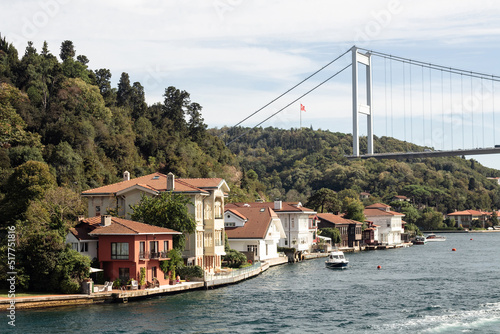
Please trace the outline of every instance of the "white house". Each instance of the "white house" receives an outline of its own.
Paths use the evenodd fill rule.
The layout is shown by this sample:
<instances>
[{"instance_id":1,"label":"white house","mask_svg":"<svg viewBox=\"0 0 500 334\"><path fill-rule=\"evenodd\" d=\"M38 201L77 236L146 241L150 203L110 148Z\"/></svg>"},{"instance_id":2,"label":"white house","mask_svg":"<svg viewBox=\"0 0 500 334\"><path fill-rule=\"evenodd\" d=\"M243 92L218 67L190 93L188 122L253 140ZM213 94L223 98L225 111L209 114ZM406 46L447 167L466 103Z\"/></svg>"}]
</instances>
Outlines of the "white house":
<instances>
[{"instance_id":1,"label":"white house","mask_svg":"<svg viewBox=\"0 0 500 334\"><path fill-rule=\"evenodd\" d=\"M98 238L94 237L87 234L93 230L85 221L81 220L76 226L70 229L66 236L66 243L71 245L72 249L73 249L84 255L88 257L92 260L97 259L98 255Z\"/></svg>"},{"instance_id":2,"label":"white house","mask_svg":"<svg viewBox=\"0 0 500 334\"><path fill-rule=\"evenodd\" d=\"M254 260L264 261L279 257L277 249L280 239L286 238L281 222L278 216L271 208L261 207L241 207L239 208L226 209L224 216L225 224L225 229L228 239L231 248L245 253L253 253Z\"/></svg>"},{"instance_id":3,"label":"white house","mask_svg":"<svg viewBox=\"0 0 500 334\"><path fill-rule=\"evenodd\" d=\"M295 248L299 252L307 252L311 250L312 246L309 217L316 214L316 212L310 209L303 207L300 202L288 202L276 201L274 202L233 203L226 204L226 208L254 207L259 208L271 208L278 216L281 221L286 237L281 239L279 245L281 247Z\"/></svg>"},{"instance_id":4,"label":"white house","mask_svg":"<svg viewBox=\"0 0 500 334\"><path fill-rule=\"evenodd\" d=\"M402 219L406 215L396 212L390 210L391 206L380 203L376 203L366 207L364 213L367 221L369 221L378 226L378 242L387 245L396 245L401 243L401 233L404 233Z\"/></svg>"}]
</instances>

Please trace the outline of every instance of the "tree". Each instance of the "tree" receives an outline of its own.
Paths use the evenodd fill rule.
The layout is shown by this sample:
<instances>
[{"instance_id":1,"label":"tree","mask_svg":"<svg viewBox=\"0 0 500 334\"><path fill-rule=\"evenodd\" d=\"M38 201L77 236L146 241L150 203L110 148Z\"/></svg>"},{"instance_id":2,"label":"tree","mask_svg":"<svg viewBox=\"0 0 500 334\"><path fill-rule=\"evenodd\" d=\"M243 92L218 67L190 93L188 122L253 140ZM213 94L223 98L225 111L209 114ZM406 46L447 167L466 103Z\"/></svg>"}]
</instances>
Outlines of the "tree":
<instances>
[{"instance_id":1,"label":"tree","mask_svg":"<svg viewBox=\"0 0 500 334\"><path fill-rule=\"evenodd\" d=\"M6 195L0 206L0 213L4 224L12 220L19 219L23 217L30 202L42 199L48 190L56 185L55 179L51 173L47 164L37 161L29 161L15 168L13 174L8 178L5 190Z\"/></svg>"},{"instance_id":2,"label":"tree","mask_svg":"<svg viewBox=\"0 0 500 334\"><path fill-rule=\"evenodd\" d=\"M344 218L354 220L362 223L365 221L364 208L363 204L362 203L359 199L354 199L347 197L344 200L343 208L344 210Z\"/></svg>"},{"instance_id":3,"label":"tree","mask_svg":"<svg viewBox=\"0 0 500 334\"><path fill-rule=\"evenodd\" d=\"M326 188L322 188L315 192L308 200L306 207L309 207L320 213L331 212L337 214L341 209L341 204L337 197L337 194L333 190Z\"/></svg>"},{"instance_id":4,"label":"tree","mask_svg":"<svg viewBox=\"0 0 500 334\"><path fill-rule=\"evenodd\" d=\"M185 244L185 239L187 234L195 233L196 227L196 223L192 216L188 213L188 205L192 205L190 199L183 195L170 192L164 192L154 197L143 195L139 203L131 207L133 210L132 219L141 222L157 226L169 228L184 234L181 235L174 235L173 240L173 244L174 248L180 251L184 250Z\"/></svg>"},{"instance_id":5,"label":"tree","mask_svg":"<svg viewBox=\"0 0 500 334\"><path fill-rule=\"evenodd\" d=\"M331 238L333 244L336 244L341 243L341 236L340 231L336 228L321 228L319 234L322 236Z\"/></svg>"},{"instance_id":6,"label":"tree","mask_svg":"<svg viewBox=\"0 0 500 334\"><path fill-rule=\"evenodd\" d=\"M206 132L207 126L204 122L204 120L201 115L201 111L202 107L197 103L191 103L187 108L187 113L189 117L189 120L187 125L190 137L194 142L201 143L204 137Z\"/></svg>"},{"instance_id":7,"label":"tree","mask_svg":"<svg viewBox=\"0 0 500 334\"><path fill-rule=\"evenodd\" d=\"M230 251L227 251L222 260L227 262L229 267L234 268L238 268L242 266L243 264L247 262L247 260L246 256L242 253L236 250L232 249L228 250Z\"/></svg>"},{"instance_id":8,"label":"tree","mask_svg":"<svg viewBox=\"0 0 500 334\"><path fill-rule=\"evenodd\" d=\"M163 111L165 116L173 122L173 128L181 135L185 133L187 129L187 125L185 117L185 108L189 107L190 101L190 94L185 91L182 91L171 86L165 90L164 97Z\"/></svg>"},{"instance_id":9,"label":"tree","mask_svg":"<svg viewBox=\"0 0 500 334\"><path fill-rule=\"evenodd\" d=\"M124 72L122 72L122 73L119 80L117 94L117 105L120 106L129 106L131 96L132 88L130 84L130 79L128 73Z\"/></svg>"},{"instance_id":10,"label":"tree","mask_svg":"<svg viewBox=\"0 0 500 334\"><path fill-rule=\"evenodd\" d=\"M60 57L63 62L67 60L68 59L73 59L76 53L74 47L73 42L69 40L66 40L62 42L61 46Z\"/></svg>"}]
</instances>

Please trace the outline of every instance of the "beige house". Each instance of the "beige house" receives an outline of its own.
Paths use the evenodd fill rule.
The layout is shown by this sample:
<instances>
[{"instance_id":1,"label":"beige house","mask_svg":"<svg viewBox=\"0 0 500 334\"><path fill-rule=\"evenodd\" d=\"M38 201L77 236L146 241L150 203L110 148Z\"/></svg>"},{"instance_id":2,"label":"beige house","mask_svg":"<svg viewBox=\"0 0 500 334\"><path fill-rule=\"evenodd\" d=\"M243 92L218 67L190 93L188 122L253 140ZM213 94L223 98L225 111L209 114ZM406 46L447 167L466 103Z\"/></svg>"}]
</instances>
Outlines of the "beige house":
<instances>
[{"instance_id":1,"label":"beige house","mask_svg":"<svg viewBox=\"0 0 500 334\"><path fill-rule=\"evenodd\" d=\"M83 192L82 196L88 198L88 215L91 217L109 213L129 219L132 213L131 206L140 202L142 196L156 196L162 192L169 191L186 195L191 199L191 205L187 208L195 219L197 225L196 232L186 237L186 247L182 255L188 265L199 265L208 272L213 272L221 267L221 256L225 255L224 248L224 200L230 189L223 178L182 178L176 179L172 173L167 174L155 173L131 179L129 172L124 172L123 181L113 184L89 190Z\"/></svg>"}]
</instances>

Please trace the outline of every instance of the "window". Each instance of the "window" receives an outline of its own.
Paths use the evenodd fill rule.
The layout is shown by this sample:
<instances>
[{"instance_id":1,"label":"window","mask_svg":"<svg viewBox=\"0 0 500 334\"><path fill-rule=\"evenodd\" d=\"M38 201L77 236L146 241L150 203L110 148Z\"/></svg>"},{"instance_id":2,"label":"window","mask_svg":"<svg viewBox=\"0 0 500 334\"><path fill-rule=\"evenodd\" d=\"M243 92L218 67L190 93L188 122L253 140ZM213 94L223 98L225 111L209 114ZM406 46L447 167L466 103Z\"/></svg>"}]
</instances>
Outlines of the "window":
<instances>
[{"instance_id":1,"label":"window","mask_svg":"<svg viewBox=\"0 0 500 334\"><path fill-rule=\"evenodd\" d=\"M151 272L152 270L152 276L150 277L154 278L157 278L157 269L156 267L152 267Z\"/></svg>"},{"instance_id":2,"label":"window","mask_svg":"<svg viewBox=\"0 0 500 334\"><path fill-rule=\"evenodd\" d=\"M225 227L235 227L235 223L233 222L229 223L225 223Z\"/></svg>"},{"instance_id":3,"label":"window","mask_svg":"<svg viewBox=\"0 0 500 334\"><path fill-rule=\"evenodd\" d=\"M96 206L95 208L96 214L96 216L100 216L100 206Z\"/></svg>"},{"instance_id":4,"label":"window","mask_svg":"<svg viewBox=\"0 0 500 334\"><path fill-rule=\"evenodd\" d=\"M168 252L169 248L169 241L164 241L164 251L167 252Z\"/></svg>"},{"instance_id":5,"label":"window","mask_svg":"<svg viewBox=\"0 0 500 334\"><path fill-rule=\"evenodd\" d=\"M112 242L111 245L111 259L121 259L128 260L129 258L129 244L127 243L120 243Z\"/></svg>"},{"instance_id":6,"label":"window","mask_svg":"<svg viewBox=\"0 0 500 334\"><path fill-rule=\"evenodd\" d=\"M140 243L139 253L139 257L140 259L144 259L146 256L145 251L146 253L145 248L145 243L146 242L142 241Z\"/></svg>"},{"instance_id":7,"label":"window","mask_svg":"<svg viewBox=\"0 0 500 334\"><path fill-rule=\"evenodd\" d=\"M150 250L149 248L150 254L150 258L157 258L159 257L158 248L158 241L150 241Z\"/></svg>"},{"instance_id":8,"label":"window","mask_svg":"<svg viewBox=\"0 0 500 334\"><path fill-rule=\"evenodd\" d=\"M249 252L253 252L254 255L257 255L257 246L255 245L247 245L247 251Z\"/></svg>"},{"instance_id":9,"label":"window","mask_svg":"<svg viewBox=\"0 0 500 334\"><path fill-rule=\"evenodd\" d=\"M119 268L119 277L120 281L125 282L126 282L130 279L130 275L129 268Z\"/></svg>"},{"instance_id":10,"label":"window","mask_svg":"<svg viewBox=\"0 0 500 334\"><path fill-rule=\"evenodd\" d=\"M223 217L222 207L223 207L221 198L220 200L218 197L215 201L214 205L215 217L217 219L222 219Z\"/></svg>"},{"instance_id":11,"label":"window","mask_svg":"<svg viewBox=\"0 0 500 334\"><path fill-rule=\"evenodd\" d=\"M294 218L291 218L291 227L294 228L295 228L295 225Z\"/></svg>"},{"instance_id":12,"label":"window","mask_svg":"<svg viewBox=\"0 0 500 334\"><path fill-rule=\"evenodd\" d=\"M285 239L284 243L286 247L288 244L288 240Z\"/></svg>"},{"instance_id":13,"label":"window","mask_svg":"<svg viewBox=\"0 0 500 334\"><path fill-rule=\"evenodd\" d=\"M88 252L88 243L86 242L82 242L80 245L80 252Z\"/></svg>"},{"instance_id":14,"label":"window","mask_svg":"<svg viewBox=\"0 0 500 334\"><path fill-rule=\"evenodd\" d=\"M78 243L71 243L71 245L72 249L78 251L79 245Z\"/></svg>"}]
</instances>

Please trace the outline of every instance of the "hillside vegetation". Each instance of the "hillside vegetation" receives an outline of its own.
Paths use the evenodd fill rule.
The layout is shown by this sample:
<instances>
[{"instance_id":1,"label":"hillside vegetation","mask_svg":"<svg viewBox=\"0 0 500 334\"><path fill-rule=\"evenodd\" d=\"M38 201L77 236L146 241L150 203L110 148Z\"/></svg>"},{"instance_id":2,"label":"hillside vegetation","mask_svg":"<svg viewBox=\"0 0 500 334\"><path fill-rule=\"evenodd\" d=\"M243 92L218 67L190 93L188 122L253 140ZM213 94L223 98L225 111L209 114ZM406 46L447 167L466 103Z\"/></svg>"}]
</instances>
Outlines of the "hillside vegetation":
<instances>
[{"instance_id":1,"label":"hillside vegetation","mask_svg":"<svg viewBox=\"0 0 500 334\"><path fill-rule=\"evenodd\" d=\"M234 141L229 145L248 178L255 173L271 199L278 198L289 200L300 200L304 203L316 191L322 188L327 188L338 192L345 189L354 189L357 193L366 192L372 194L370 202L379 201L389 203L395 195L404 195L411 199L417 208L432 207L443 213L469 209L491 210L500 208L500 189L496 181L486 178L500 176L500 171L482 166L474 160L461 157L410 159L404 161L367 159L347 160L344 155L352 155L352 135L306 128L287 130L272 128L257 128L252 130L242 139ZM375 152L423 151L425 148L386 137L374 137ZM231 129L212 130L214 134L223 136L227 143L250 129ZM366 138L360 144L366 147Z\"/></svg>"}]
</instances>

